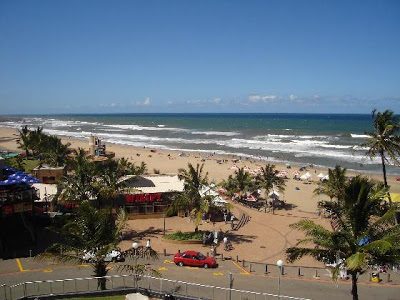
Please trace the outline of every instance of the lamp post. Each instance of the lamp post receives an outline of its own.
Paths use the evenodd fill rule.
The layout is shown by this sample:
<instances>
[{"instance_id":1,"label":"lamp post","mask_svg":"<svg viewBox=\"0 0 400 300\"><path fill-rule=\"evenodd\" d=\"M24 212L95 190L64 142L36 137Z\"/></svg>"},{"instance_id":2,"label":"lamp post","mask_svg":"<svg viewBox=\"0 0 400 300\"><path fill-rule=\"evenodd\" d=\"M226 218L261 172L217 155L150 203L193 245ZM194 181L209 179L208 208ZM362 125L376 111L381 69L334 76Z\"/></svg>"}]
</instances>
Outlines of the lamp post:
<instances>
[{"instance_id":1,"label":"lamp post","mask_svg":"<svg viewBox=\"0 0 400 300\"><path fill-rule=\"evenodd\" d=\"M280 295L281 295L280 291L281 279L282 270L283 266L283 262L282 260L278 260L276 263L277 266L279 271L278 282L278 299L280 299Z\"/></svg>"},{"instance_id":2,"label":"lamp post","mask_svg":"<svg viewBox=\"0 0 400 300\"><path fill-rule=\"evenodd\" d=\"M132 244L133 252L134 253L133 258L135 270L133 276L134 281L134 285L135 289L137 287L138 275L136 273L136 269L138 256L137 255L137 251L139 247L139 244L137 242L133 242Z\"/></svg>"},{"instance_id":3,"label":"lamp post","mask_svg":"<svg viewBox=\"0 0 400 300\"><path fill-rule=\"evenodd\" d=\"M133 242L132 245L132 247L134 251L134 255L135 257L137 253L136 253L139 246L140 245L136 242Z\"/></svg>"}]
</instances>

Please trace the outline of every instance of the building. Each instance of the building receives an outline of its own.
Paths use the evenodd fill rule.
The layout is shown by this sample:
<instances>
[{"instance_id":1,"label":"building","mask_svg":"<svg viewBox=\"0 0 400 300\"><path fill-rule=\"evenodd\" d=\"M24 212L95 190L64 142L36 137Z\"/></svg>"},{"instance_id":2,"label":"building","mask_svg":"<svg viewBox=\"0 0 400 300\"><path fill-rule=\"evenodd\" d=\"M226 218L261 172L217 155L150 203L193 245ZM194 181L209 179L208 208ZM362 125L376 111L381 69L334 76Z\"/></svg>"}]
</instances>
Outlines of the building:
<instances>
[{"instance_id":1,"label":"building","mask_svg":"<svg viewBox=\"0 0 400 300\"><path fill-rule=\"evenodd\" d=\"M184 188L184 182L179 179L177 175L142 175L138 176L134 175L128 175L121 179L125 186L124 191L121 195L119 205L125 208L129 218L140 216L157 217L163 217L166 211L170 205L173 197L175 194L183 192Z\"/></svg>"},{"instance_id":2,"label":"building","mask_svg":"<svg viewBox=\"0 0 400 300\"><path fill-rule=\"evenodd\" d=\"M66 170L65 166L61 167L51 167L47 165L40 165L32 170L32 174L42 182L42 183L47 184L55 184L60 181L62 177L66 174Z\"/></svg>"},{"instance_id":3,"label":"building","mask_svg":"<svg viewBox=\"0 0 400 300\"><path fill-rule=\"evenodd\" d=\"M4 258L17 255L23 249L30 246L36 242L36 235L34 215L33 213L34 201L38 199L36 190L31 184L39 182L36 178L10 167L4 166L0 166L0 256Z\"/></svg>"}]
</instances>

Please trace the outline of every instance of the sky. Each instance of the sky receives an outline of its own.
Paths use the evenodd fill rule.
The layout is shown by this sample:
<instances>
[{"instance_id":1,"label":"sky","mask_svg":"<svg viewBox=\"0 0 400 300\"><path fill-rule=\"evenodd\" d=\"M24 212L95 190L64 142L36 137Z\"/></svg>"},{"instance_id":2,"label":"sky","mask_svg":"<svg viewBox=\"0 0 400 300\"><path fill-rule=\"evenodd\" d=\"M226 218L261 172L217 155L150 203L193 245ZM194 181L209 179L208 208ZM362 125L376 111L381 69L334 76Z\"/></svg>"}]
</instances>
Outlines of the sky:
<instances>
[{"instance_id":1,"label":"sky","mask_svg":"<svg viewBox=\"0 0 400 300\"><path fill-rule=\"evenodd\" d=\"M0 114L105 113L199 112L318 113L370 113L372 109L400 111L400 1L339 1L310 0L244 1L231 0L169 1L103 1L99 0L37 1L0 0Z\"/></svg>"}]
</instances>

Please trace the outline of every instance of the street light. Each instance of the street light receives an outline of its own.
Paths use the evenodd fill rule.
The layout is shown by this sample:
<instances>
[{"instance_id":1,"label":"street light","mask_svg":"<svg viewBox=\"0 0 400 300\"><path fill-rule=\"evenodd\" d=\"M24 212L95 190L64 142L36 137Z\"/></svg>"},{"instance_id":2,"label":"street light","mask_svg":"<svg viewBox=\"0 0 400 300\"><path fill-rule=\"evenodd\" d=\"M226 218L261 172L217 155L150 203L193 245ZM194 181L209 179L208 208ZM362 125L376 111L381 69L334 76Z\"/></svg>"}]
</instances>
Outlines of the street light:
<instances>
[{"instance_id":1,"label":"street light","mask_svg":"<svg viewBox=\"0 0 400 300\"><path fill-rule=\"evenodd\" d=\"M282 260L278 260L276 263L277 266L279 271L278 282L278 299L280 299L280 291L281 277L283 265L283 261Z\"/></svg>"},{"instance_id":2,"label":"street light","mask_svg":"<svg viewBox=\"0 0 400 300\"><path fill-rule=\"evenodd\" d=\"M139 247L139 244L137 242L133 242L132 245L132 247L134 251L134 256L136 256L138 247Z\"/></svg>"}]
</instances>

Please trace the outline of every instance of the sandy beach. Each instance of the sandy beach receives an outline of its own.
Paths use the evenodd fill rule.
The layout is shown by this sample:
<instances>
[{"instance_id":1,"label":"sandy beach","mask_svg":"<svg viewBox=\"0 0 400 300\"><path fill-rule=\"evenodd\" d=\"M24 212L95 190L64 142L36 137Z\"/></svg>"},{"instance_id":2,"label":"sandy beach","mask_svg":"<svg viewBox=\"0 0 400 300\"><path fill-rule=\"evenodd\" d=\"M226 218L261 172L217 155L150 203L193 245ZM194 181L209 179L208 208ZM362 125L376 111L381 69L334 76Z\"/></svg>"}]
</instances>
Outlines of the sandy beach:
<instances>
[{"instance_id":1,"label":"sandy beach","mask_svg":"<svg viewBox=\"0 0 400 300\"><path fill-rule=\"evenodd\" d=\"M285 170L289 172L289 178L286 183L286 188L283 197L286 202L292 204L293 209L279 211L274 215L242 206L237 204L233 212L238 215L244 212L251 217L250 222L238 231L234 233L230 232L230 226L225 224L214 224L205 223L201 225L200 229L216 230L220 229L232 235L232 239L235 249L226 255L243 257L248 260L273 263L277 259L284 258L284 252L287 247L295 244L296 240L300 237L299 233L292 230L288 225L304 218L309 218L327 226L328 222L317 215L317 202L325 197L313 196L313 191L316 187L317 174L321 172L327 174L327 169L308 168L315 181L308 184L292 179L292 173L299 169L294 164L290 170L284 165L276 165L277 170ZM235 172L230 168L234 165L241 167L248 166L251 170L264 165L268 162L243 159L230 155L224 156L193 152L186 153L146 148L139 148L114 144L107 144L107 150L115 152L117 158L125 157L137 164L145 162L149 173L155 173L154 169L163 174L176 174L179 168L186 168L188 163L197 164L204 164L204 170L208 173L209 181L218 183ZM163 219L139 219L129 221L129 227L140 234L141 239L151 238L154 248L161 252L165 248L172 253L179 249L183 250L181 245L166 243L162 238ZM15 140L17 131L11 128L0 127L0 149L6 149L12 151L19 151ZM188 219L177 217L167 219L167 232L178 230L193 230L193 225ZM61 137L64 143L70 143L71 147L88 149L88 141L65 137ZM392 192L400 192L400 184L393 175L388 177ZM295 264L312 265L320 265L308 257ZM367 174L377 180L381 180L381 174ZM129 247L131 242L127 241L122 244L122 247ZM210 250L202 247L205 253ZM349 175L357 174L350 171Z\"/></svg>"}]
</instances>

